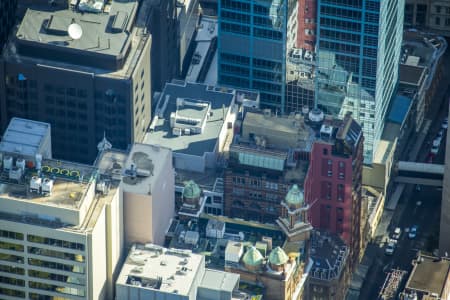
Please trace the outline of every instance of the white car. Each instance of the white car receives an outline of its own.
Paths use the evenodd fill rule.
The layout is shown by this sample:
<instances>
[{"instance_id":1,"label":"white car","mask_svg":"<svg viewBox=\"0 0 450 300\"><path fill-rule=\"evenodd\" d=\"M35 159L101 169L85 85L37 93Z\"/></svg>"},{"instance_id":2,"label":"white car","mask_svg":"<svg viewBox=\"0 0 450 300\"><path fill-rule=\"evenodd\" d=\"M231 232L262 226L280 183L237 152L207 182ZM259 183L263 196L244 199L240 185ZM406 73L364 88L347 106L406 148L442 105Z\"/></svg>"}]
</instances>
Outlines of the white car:
<instances>
[{"instance_id":1,"label":"white car","mask_svg":"<svg viewBox=\"0 0 450 300\"><path fill-rule=\"evenodd\" d=\"M443 129L447 129L448 127L448 118L445 118L442 123L441 128Z\"/></svg>"},{"instance_id":2,"label":"white car","mask_svg":"<svg viewBox=\"0 0 450 300\"><path fill-rule=\"evenodd\" d=\"M402 228L398 227L397 228L396 227L392 236L393 239L398 240L400 239L401 235L401 229Z\"/></svg>"},{"instance_id":3,"label":"white car","mask_svg":"<svg viewBox=\"0 0 450 300\"><path fill-rule=\"evenodd\" d=\"M433 146L430 151L431 154L436 155L439 151L439 146Z\"/></svg>"},{"instance_id":4,"label":"white car","mask_svg":"<svg viewBox=\"0 0 450 300\"><path fill-rule=\"evenodd\" d=\"M389 241L386 247L385 252L386 255L393 255L393 254L395 250L396 245L396 241L394 240L389 240Z\"/></svg>"},{"instance_id":5,"label":"white car","mask_svg":"<svg viewBox=\"0 0 450 300\"><path fill-rule=\"evenodd\" d=\"M433 146L439 147L441 143L442 137L436 137L433 141Z\"/></svg>"}]
</instances>

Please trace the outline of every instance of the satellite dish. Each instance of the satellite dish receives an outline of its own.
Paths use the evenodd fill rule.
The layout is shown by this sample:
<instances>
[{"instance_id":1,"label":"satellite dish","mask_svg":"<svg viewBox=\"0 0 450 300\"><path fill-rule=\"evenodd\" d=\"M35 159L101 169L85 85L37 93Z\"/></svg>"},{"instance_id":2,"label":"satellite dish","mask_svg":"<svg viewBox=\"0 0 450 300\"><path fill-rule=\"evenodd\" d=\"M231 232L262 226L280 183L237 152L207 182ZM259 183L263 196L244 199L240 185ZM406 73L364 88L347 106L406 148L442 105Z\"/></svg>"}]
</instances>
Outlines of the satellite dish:
<instances>
[{"instance_id":1,"label":"satellite dish","mask_svg":"<svg viewBox=\"0 0 450 300\"><path fill-rule=\"evenodd\" d=\"M82 29L80 25L75 23L73 23L69 25L68 29L68 33L70 37L74 40L76 40L80 39L83 33Z\"/></svg>"}]
</instances>

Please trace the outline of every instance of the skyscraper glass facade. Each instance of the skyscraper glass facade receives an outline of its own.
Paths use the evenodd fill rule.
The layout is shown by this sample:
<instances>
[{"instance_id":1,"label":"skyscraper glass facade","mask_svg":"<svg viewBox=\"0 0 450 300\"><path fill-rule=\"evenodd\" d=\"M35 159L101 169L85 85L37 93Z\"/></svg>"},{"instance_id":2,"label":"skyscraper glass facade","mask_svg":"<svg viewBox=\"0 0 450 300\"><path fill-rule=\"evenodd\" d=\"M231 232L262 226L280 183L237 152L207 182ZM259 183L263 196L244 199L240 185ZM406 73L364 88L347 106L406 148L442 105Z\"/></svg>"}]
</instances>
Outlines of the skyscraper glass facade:
<instances>
[{"instance_id":1,"label":"skyscraper glass facade","mask_svg":"<svg viewBox=\"0 0 450 300\"><path fill-rule=\"evenodd\" d=\"M343 117L349 110L362 126L365 137L364 154L366 164L371 162L383 130L385 116L391 100L396 92L403 26L404 10L404 0L219 0L219 7L218 80L221 85L261 90L261 102L264 107L274 108L283 113L300 112L304 108L312 109L316 105L326 113Z\"/></svg>"},{"instance_id":2,"label":"skyscraper glass facade","mask_svg":"<svg viewBox=\"0 0 450 300\"><path fill-rule=\"evenodd\" d=\"M353 113L353 117L361 124L365 136L364 155L366 164L373 160L373 155L382 134L385 116L390 102L396 91L403 26L404 0L317 0L318 23L317 28L317 69L315 82L316 88L315 96L317 105L327 113L343 116L349 111Z\"/></svg>"},{"instance_id":3,"label":"skyscraper glass facade","mask_svg":"<svg viewBox=\"0 0 450 300\"><path fill-rule=\"evenodd\" d=\"M218 78L219 84L236 87L255 89L260 91L261 105L283 112L285 104L286 52L288 4L286 0L219 0L219 9Z\"/></svg>"}]
</instances>

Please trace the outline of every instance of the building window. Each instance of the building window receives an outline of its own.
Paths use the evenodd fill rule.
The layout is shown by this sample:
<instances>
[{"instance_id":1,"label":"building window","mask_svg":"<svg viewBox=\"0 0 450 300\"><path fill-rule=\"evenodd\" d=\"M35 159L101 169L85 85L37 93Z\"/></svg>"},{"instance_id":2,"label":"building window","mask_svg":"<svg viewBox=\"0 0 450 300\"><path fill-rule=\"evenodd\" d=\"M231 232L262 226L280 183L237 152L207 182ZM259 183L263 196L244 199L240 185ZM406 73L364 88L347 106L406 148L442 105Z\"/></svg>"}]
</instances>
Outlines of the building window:
<instances>
[{"instance_id":1,"label":"building window","mask_svg":"<svg viewBox=\"0 0 450 300\"><path fill-rule=\"evenodd\" d=\"M328 149L324 148L323 151L323 155L328 155Z\"/></svg>"},{"instance_id":2,"label":"building window","mask_svg":"<svg viewBox=\"0 0 450 300\"><path fill-rule=\"evenodd\" d=\"M435 20L435 25L440 25L441 24L440 19L440 17L436 17Z\"/></svg>"},{"instance_id":3,"label":"building window","mask_svg":"<svg viewBox=\"0 0 450 300\"><path fill-rule=\"evenodd\" d=\"M329 177L333 176L332 175L332 171L330 170L328 170L327 175Z\"/></svg>"},{"instance_id":4,"label":"building window","mask_svg":"<svg viewBox=\"0 0 450 300\"><path fill-rule=\"evenodd\" d=\"M438 5L435 6L436 13L441 13L441 11L442 7Z\"/></svg>"}]
</instances>

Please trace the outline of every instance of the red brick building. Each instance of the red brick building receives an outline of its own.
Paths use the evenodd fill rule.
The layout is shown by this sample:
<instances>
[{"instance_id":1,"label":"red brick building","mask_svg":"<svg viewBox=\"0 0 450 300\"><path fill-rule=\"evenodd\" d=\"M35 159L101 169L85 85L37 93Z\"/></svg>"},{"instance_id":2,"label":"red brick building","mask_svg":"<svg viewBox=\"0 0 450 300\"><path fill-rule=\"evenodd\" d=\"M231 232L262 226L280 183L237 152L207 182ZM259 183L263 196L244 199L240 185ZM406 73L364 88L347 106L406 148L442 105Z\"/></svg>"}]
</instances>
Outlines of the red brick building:
<instances>
[{"instance_id":1,"label":"red brick building","mask_svg":"<svg viewBox=\"0 0 450 300\"><path fill-rule=\"evenodd\" d=\"M363 137L361 128L348 114L339 126L335 127L322 125L320 132L320 139L314 143L311 153L309 169L306 176L304 189L306 201L310 206L309 216L312 227L328 232L338 234L350 248L350 256L353 260L358 257L360 246L360 221L362 193L361 195L363 154Z\"/></svg>"},{"instance_id":2,"label":"red brick building","mask_svg":"<svg viewBox=\"0 0 450 300\"><path fill-rule=\"evenodd\" d=\"M298 9L297 20L298 24L297 37L297 43L296 47L305 49L311 51L315 51L316 35L316 18L317 14L316 12L317 8L316 4L317 0L298 0Z\"/></svg>"}]
</instances>

